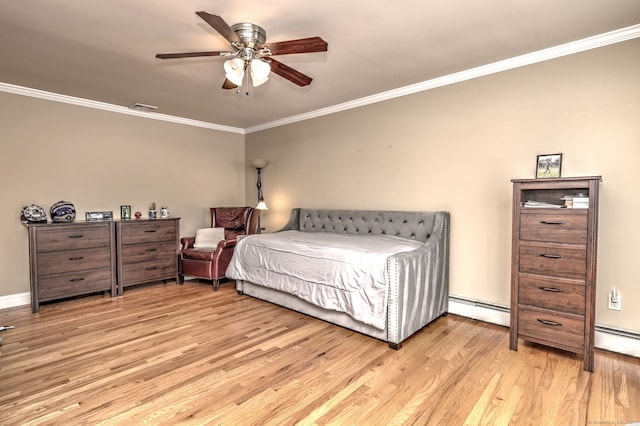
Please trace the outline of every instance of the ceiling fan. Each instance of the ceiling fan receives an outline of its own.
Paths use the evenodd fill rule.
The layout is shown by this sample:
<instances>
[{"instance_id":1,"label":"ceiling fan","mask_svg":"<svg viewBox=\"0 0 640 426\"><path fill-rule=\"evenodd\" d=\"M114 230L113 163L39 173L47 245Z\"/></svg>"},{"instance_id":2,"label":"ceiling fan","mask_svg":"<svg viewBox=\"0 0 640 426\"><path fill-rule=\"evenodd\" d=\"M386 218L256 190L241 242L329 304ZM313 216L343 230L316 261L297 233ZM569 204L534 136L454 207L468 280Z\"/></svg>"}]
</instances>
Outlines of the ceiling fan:
<instances>
[{"instance_id":1,"label":"ceiling fan","mask_svg":"<svg viewBox=\"0 0 640 426\"><path fill-rule=\"evenodd\" d=\"M202 11L195 13L214 29L229 41L233 50L229 51L211 51L157 54L155 58L166 59L212 56L231 57L224 65L226 79L222 87L227 90L241 87L244 80L248 86L249 74L254 87L258 86L267 81L271 71L301 87L311 84L312 78L274 59L273 56L278 55L319 52L327 51L328 45L321 37L314 37L271 43L266 43L266 31L261 27L251 23L240 23L230 26L219 16Z\"/></svg>"}]
</instances>

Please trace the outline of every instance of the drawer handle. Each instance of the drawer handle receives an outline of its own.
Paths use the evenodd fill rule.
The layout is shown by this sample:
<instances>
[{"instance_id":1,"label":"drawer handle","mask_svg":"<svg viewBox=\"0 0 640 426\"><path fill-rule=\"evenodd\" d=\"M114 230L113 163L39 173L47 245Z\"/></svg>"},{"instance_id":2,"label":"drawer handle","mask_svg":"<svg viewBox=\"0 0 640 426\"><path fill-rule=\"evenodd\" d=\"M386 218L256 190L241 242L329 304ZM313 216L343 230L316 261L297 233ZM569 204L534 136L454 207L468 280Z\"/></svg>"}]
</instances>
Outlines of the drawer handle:
<instances>
[{"instance_id":1,"label":"drawer handle","mask_svg":"<svg viewBox=\"0 0 640 426\"><path fill-rule=\"evenodd\" d=\"M154 252L158 249L154 248L150 248L145 250L147 252Z\"/></svg>"},{"instance_id":2,"label":"drawer handle","mask_svg":"<svg viewBox=\"0 0 640 426\"><path fill-rule=\"evenodd\" d=\"M143 232L148 233L154 233L157 231L155 230L146 230Z\"/></svg>"},{"instance_id":3,"label":"drawer handle","mask_svg":"<svg viewBox=\"0 0 640 426\"><path fill-rule=\"evenodd\" d=\"M542 220L540 223L548 225L563 225L564 223L564 221L552 221Z\"/></svg>"},{"instance_id":4,"label":"drawer handle","mask_svg":"<svg viewBox=\"0 0 640 426\"><path fill-rule=\"evenodd\" d=\"M70 279L70 282L79 282L84 280L86 278L77 278L73 279Z\"/></svg>"},{"instance_id":5,"label":"drawer handle","mask_svg":"<svg viewBox=\"0 0 640 426\"><path fill-rule=\"evenodd\" d=\"M558 255L544 254L540 254L541 257L552 259L562 259L563 257L564 256Z\"/></svg>"},{"instance_id":6,"label":"drawer handle","mask_svg":"<svg viewBox=\"0 0 640 426\"><path fill-rule=\"evenodd\" d=\"M537 321L545 325L554 326L562 326L562 323L557 322L549 320L541 319L538 318Z\"/></svg>"},{"instance_id":7,"label":"drawer handle","mask_svg":"<svg viewBox=\"0 0 640 426\"><path fill-rule=\"evenodd\" d=\"M546 287L542 286L538 288L544 291L550 292L554 292L559 293L563 292L561 289L552 287Z\"/></svg>"},{"instance_id":8,"label":"drawer handle","mask_svg":"<svg viewBox=\"0 0 640 426\"><path fill-rule=\"evenodd\" d=\"M68 238L83 238L83 234L77 234L75 235L69 235Z\"/></svg>"},{"instance_id":9,"label":"drawer handle","mask_svg":"<svg viewBox=\"0 0 640 426\"><path fill-rule=\"evenodd\" d=\"M72 261L80 260L84 259L84 256L78 256L76 257L72 257L68 259Z\"/></svg>"},{"instance_id":10,"label":"drawer handle","mask_svg":"<svg viewBox=\"0 0 640 426\"><path fill-rule=\"evenodd\" d=\"M147 267L146 269L147 271L151 271L157 269L157 267Z\"/></svg>"}]
</instances>

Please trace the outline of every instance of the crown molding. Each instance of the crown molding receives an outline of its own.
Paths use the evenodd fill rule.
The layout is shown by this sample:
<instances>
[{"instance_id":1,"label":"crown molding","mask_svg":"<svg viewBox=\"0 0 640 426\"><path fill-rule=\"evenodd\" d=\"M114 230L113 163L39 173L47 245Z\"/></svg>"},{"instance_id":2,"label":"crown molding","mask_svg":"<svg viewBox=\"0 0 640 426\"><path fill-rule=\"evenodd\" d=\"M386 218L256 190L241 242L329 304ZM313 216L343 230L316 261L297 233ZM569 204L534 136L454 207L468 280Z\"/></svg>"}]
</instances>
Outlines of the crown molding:
<instances>
[{"instance_id":1,"label":"crown molding","mask_svg":"<svg viewBox=\"0 0 640 426\"><path fill-rule=\"evenodd\" d=\"M640 24L631 26L542 50L470 69L354 100L302 114L249 127L244 129L152 112L144 112L132 110L127 107L54 93L0 82L0 91L10 93L118 113L130 115L233 133L247 134L315 118L433 89L517 68L589 50L629 40L640 37Z\"/></svg>"},{"instance_id":2,"label":"crown molding","mask_svg":"<svg viewBox=\"0 0 640 426\"><path fill-rule=\"evenodd\" d=\"M244 130L247 134L285 125L368 105L441 87L529 65L617 43L640 37L640 24L609 32L572 42L474 68L388 91L339 104L329 107L247 128Z\"/></svg>"},{"instance_id":3,"label":"crown molding","mask_svg":"<svg viewBox=\"0 0 640 426\"><path fill-rule=\"evenodd\" d=\"M244 129L180 117L158 113L133 110L127 107L86 99L20 86L0 82L0 91L19 95L32 97L51 101L65 103L74 105L141 117L191 126L205 128L227 132L245 134Z\"/></svg>"}]
</instances>

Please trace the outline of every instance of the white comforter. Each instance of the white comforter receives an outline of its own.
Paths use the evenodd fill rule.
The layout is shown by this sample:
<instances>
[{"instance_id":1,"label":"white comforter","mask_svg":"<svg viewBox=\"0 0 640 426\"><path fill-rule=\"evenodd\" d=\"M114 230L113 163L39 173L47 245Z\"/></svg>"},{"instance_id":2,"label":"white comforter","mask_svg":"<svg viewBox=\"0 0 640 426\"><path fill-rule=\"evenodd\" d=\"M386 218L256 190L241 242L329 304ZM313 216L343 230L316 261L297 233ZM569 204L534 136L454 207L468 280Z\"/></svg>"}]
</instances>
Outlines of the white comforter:
<instances>
[{"instance_id":1,"label":"white comforter","mask_svg":"<svg viewBox=\"0 0 640 426\"><path fill-rule=\"evenodd\" d=\"M229 278L246 281L292 294L320 307L345 313L357 320L380 329L385 328L387 303L387 258L396 253L411 251L423 245L421 242L397 237L381 235L358 235L324 232L285 231L271 234L252 235L242 238L238 243L226 273Z\"/></svg>"}]
</instances>

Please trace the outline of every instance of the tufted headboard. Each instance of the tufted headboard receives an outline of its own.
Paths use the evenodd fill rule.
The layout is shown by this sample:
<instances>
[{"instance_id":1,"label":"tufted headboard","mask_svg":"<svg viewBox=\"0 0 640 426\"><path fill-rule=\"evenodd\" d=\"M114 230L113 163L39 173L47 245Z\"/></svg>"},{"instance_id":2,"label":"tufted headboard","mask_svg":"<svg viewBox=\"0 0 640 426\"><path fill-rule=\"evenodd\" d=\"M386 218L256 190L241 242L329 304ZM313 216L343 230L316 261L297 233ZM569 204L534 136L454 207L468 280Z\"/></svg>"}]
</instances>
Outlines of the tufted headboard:
<instances>
[{"instance_id":1,"label":"tufted headboard","mask_svg":"<svg viewBox=\"0 0 640 426\"><path fill-rule=\"evenodd\" d=\"M289 222L279 231L294 230L309 232L340 232L354 234L392 235L425 242L433 232L437 217L449 214L445 212L392 211L358 210L324 209L314 209L296 208L291 211Z\"/></svg>"}]
</instances>

